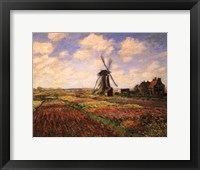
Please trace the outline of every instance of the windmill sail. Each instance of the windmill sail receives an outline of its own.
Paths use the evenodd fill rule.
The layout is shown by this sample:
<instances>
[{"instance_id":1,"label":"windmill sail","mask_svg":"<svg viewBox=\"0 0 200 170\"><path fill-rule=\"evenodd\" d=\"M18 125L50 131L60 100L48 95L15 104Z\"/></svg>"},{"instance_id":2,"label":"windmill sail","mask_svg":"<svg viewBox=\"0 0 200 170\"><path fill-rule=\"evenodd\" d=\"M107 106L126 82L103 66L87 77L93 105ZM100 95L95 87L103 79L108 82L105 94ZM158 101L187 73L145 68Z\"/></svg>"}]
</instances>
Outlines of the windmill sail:
<instances>
[{"instance_id":1,"label":"windmill sail","mask_svg":"<svg viewBox=\"0 0 200 170\"><path fill-rule=\"evenodd\" d=\"M111 74L109 74L112 80L116 87L118 87L118 86L114 80Z\"/></svg>"},{"instance_id":2,"label":"windmill sail","mask_svg":"<svg viewBox=\"0 0 200 170\"><path fill-rule=\"evenodd\" d=\"M111 65L112 61L113 60L109 59L108 64L108 69L110 70Z\"/></svg>"},{"instance_id":3,"label":"windmill sail","mask_svg":"<svg viewBox=\"0 0 200 170\"><path fill-rule=\"evenodd\" d=\"M104 57L101 55L101 58L104 65L107 71L108 71L108 68L105 63Z\"/></svg>"},{"instance_id":4,"label":"windmill sail","mask_svg":"<svg viewBox=\"0 0 200 170\"><path fill-rule=\"evenodd\" d=\"M98 79L97 79L94 87L94 91L96 88L96 86L100 78L99 76Z\"/></svg>"}]
</instances>

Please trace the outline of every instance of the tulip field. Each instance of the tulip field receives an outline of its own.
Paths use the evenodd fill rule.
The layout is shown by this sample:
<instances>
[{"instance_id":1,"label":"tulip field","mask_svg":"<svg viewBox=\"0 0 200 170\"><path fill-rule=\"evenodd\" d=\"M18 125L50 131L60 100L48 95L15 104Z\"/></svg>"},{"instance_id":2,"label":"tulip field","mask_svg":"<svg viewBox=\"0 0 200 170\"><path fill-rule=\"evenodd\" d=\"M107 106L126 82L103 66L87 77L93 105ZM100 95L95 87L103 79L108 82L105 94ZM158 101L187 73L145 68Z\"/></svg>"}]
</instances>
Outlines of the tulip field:
<instances>
[{"instance_id":1,"label":"tulip field","mask_svg":"<svg viewBox=\"0 0 200 170\"><path fill-rule=\"evenodd\" d=\"M165 98L161 99L155 98L130 98L119 96L110 97L91 94L91 90L72 90L52 89L43 91L35 90L33 92L33 137L167 137L167 101Z\"/></svg>"}]
</instances>

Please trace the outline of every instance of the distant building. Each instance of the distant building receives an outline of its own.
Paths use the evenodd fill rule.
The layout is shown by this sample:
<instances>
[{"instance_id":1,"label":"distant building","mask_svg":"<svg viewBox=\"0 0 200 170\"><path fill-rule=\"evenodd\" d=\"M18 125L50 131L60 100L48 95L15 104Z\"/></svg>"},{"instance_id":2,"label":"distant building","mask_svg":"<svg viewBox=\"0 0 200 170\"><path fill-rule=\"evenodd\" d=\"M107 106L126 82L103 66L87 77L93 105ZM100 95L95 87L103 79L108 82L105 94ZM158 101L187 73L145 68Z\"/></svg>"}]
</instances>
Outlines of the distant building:
<instances>
[{"instance_id":1,"label":"distant building","mask_svg":"<svg viewBox=\"0 0 200 170\"><path fill-rule=\"evenodd\" d=\"M164 95L165 93L165 85L162 83L161 78L157 78L155 77L150 83L148 87L149 94L152 95Z\"/></svg>"},{"instance_id":2,"label":"distant building","mask_svg":"<svg viewBox=\"0 0 200 170\"><path fill-rule=\"evenodd\" d=\"M136 94L140 93L139 85L136 85L133 90L134 92L134 94Z\"/></svg>"},{"instance_id":3,"label":"distant building","mask_svg":"<svg viewBox=\"0 0 200 170\"><path fill-rule=\"evenodd\" d=\"M154 95L165 95L166 91L165 85L162 83L161 78L157 78L155 77L151 82L147 81L144 81L134 87L134 94L145 95L143 96Z\"/></svg>"},{"instance_id":4,"label":"distant building","mask_svg":"<svg viewBox=\"0 0 200 170\"><path fill-rule=\"evenodd\" d=\"M139 88L140 94L145 95L149 94L149 89L148 88L150 84L150 82L149 81L145 82L147 81L143 81L139 86Z\"/></svg>"},{"instance_id":5,"label":"distant building","mask_svg":"<svg viewBox=\"0 0 200 170\"><path fill-rule=\"evenodd\" d=\"M121 95L124 96L129 97L130 95L130 89L128 88L124 89L121 89Z\"/></svg>"}]
</instances>

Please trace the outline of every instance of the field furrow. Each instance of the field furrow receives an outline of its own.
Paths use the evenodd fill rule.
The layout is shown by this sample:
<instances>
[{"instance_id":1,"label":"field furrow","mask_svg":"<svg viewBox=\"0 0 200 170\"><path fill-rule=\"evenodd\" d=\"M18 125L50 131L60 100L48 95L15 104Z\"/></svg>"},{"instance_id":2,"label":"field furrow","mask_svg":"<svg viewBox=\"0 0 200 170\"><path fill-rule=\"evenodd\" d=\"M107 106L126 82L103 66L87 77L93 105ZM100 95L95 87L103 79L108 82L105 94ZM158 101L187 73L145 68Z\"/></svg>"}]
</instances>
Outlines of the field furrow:
<instances>
[{"instance_id":1,"label":"field furrow","mask_svg":"<svg viewBox=\"0 0 200 170\"><path fill-rule=\"evenodd\" d=\"M33 124L33 133L35 137L85 137L94 137L99 136L104 137L112 137L116 136L123 137L163 137L167 136L167 103L166 98L158 99L160 98L150 98L146 99L142 98L130 98L118 96L109 97L98 95L94 95L89 91L85 91L81 93L76 91L58 90L39 92L34 95L33 108L34 113Z\"/></svg>"},{"instance_id":2,"label":"field furrow","mask_svg":"<svg viewBox=\"0 0 200 170\"><path fill-rule=\"evenodd\" d=\"M102 124L92 119L87 115L83 113L71 106L61 101L57 100L52 100L54 101L47 101L42 104L43 105L39 107L34 115L33 126L34 130L34 137L76 137L81 136L85 137L106 136L117 136L117 134L113 129Z\"/></svg>"}]
</instances>

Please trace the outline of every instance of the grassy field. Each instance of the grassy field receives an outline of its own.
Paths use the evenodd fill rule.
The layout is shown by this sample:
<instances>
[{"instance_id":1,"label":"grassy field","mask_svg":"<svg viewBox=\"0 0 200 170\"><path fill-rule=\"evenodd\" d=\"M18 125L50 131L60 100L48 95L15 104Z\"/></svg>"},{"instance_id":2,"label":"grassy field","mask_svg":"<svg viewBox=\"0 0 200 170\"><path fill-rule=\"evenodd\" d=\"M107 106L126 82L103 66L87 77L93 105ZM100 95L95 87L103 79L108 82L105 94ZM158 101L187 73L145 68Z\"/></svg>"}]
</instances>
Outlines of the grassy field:
<instances>
[{"instance_id":1,"label":"grassy field","mask_svg":"<svg viewBox=\"0 0 200 170\"><path fill-rule=\"evenodd\" d=\"M91 90L60 90L48 90L42 91L34 90L33 99L33 136L36 137L163 137L167 136L167 103L166 99L150 98L129 98L118 96L109 97L96 95L92 95Z\"/></svg>"}]
</instances>

